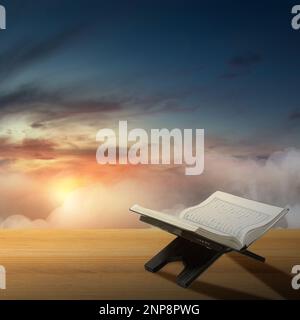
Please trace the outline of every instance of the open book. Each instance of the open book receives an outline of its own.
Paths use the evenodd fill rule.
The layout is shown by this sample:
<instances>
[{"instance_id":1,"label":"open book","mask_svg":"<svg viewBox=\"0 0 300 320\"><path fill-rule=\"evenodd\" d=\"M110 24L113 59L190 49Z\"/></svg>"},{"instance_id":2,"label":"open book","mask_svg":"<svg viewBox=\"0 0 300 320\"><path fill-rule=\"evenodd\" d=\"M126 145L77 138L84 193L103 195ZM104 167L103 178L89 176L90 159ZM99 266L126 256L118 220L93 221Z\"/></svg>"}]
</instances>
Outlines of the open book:
<instances>
[{"instance_id":1,"label":"open book","mask_svg":"<svg viewBox=\"0 0 300 320\"><path fill-rule=\"evenodd\" d=\"M197 234L211 240L237 250L247 247L253 242L260 237L288 212L288 208L282 208L246 199L222 192L217 191L204 201L196 206L185 209L177 216L175 216L145 208L138 205L131 206L130 210L141 215L147 216Z\"/></svg>"}]
</instances>

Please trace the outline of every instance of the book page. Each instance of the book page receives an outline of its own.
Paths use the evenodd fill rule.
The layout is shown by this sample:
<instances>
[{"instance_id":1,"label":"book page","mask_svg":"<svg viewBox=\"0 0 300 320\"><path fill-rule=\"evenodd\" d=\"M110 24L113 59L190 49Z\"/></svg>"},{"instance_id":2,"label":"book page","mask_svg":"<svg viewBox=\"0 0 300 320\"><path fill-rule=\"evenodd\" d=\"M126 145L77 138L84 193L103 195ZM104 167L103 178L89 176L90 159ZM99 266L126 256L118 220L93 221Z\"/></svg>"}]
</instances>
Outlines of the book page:
<instances>
[{"instance_id":1,"label":"book page","mask_svg":"<svg viewBox=\"0 0 300 320\"><path fill-rule=\"evenodd\" d=\"M269 215L256 211L237 205L224 201L218 198L214 198L213 200L206 205L194 208L186 212L184 216L184 219L197 224L203 226L213 229L218 232L235 236L237 238L241 238L243 230L247 229L252 226L254 227L258 224L265 221L269 221Z\"/></svg>"},{"instance_id":2,"label":"book page","mask_svg":"<svg viewBox=\"0 0 300 320\"><path fill-rule=\"evenodd\" d=\"M179 218L180 217L172 216L172 215L157 211L142 207L142 206L137 205L133 205L130 209L130 211L150 217L181 228L190 231L195 232L197 229L197 227L191 224L186 221Z\"/></svg>"},{"instance_id":3,"label":"book page","mask_svg":"<svg viewBox=\"0 0 300 320\"><path fill-rule=\"evenodd\" d=\"M181 218L200 227L205 227L208 231L226 235L234 236L238 239L242 240L246 233L251 230L269 223L273 220L276 215L280 214L282 208L275 207L267 205L254 201L241 198L220 192L216 192L202 203L197 206L186 209L181 213Z\"/></svg>"}]
</instances>

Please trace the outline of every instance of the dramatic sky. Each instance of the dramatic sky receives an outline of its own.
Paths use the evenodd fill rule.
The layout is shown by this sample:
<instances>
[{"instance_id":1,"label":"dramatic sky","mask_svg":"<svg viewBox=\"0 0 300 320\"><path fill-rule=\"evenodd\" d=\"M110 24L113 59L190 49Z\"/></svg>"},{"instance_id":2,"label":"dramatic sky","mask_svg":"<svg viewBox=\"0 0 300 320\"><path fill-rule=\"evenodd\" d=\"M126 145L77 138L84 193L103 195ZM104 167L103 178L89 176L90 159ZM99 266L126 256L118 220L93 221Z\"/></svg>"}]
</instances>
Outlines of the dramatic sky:
<instances>
[{"instance_id":1,"label":"dramatic sky","mask_svg":"<svg viewBox=\"0 0 300 320\"><path fill-rule=\"evenodd\" d=\"M291 28L291 8L296 3L288 1L163 1L39 0L0 0L7 10L7 30L0 31L0 220L2 227L37 226L70 227L122 227L141 226L127 210L135 202L162 210L175 211L184 206L197 204L212 191L222 190L283 206L290 205L295 213L285 223L292 227L300 227L300 138L300 100L299 95L300 71L300 32ZM187 178L181 168L160 166L100 166L95 159L97 144L95 137L98 130L105 127L115 128L120 120L127 120L131 128L205 128L205 172L200 176Z\"/></svg>"}]
</instances>

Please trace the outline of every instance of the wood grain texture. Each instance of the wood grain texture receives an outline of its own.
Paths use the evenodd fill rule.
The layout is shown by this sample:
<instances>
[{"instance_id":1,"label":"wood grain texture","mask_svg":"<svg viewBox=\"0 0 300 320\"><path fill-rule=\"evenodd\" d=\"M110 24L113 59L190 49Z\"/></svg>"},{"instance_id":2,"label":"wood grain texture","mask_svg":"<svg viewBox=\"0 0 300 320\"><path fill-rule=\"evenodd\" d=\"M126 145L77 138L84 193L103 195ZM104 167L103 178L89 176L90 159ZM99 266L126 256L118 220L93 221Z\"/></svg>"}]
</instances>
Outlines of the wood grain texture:
<instances>
[{"instance_id":1,"label":"wood grain texture","mask_svg":"<svg viewBox=\"0 0 300 320\"><path fill-rule=\"evenodd\" d=\"M171 263L155 275L144 270L144 263L171 240L173 236L159 230L151 229L141 230L1 230L0 235L0 264L5 266L7 274L7 290L0 290L0 299L258 299L262 298L273 299L300 299L300 290L296 291L291 288L291 269L293 265L300 264L300 230L274 230L270 232L252 246L251 250L267 258L264 264L234 253L223 256L211 267L188 289L184 289L176 285L174 281L176 275L182 268L181 263Z\"/></svg>"}]
</instances>

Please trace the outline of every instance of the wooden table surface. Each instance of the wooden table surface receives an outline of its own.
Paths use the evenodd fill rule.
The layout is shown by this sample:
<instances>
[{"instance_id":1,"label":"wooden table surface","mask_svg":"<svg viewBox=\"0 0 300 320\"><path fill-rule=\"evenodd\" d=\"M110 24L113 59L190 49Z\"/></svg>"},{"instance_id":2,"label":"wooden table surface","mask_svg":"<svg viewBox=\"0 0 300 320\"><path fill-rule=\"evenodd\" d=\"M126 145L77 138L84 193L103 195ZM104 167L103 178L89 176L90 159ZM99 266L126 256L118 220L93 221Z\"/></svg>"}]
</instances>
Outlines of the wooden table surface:
<instances>
[{"instance_id":1,"label":"wooden table surface","mask_svg":"<svg viewBox=\"0 0 300 320\"><path fill-rule=\"evenodd\" d=\"M251 250L268 258L265 264L234 253L226 254L218 260L187 289L177 286L174 280L176 275L183 268L180 262L171 263L155 275L144 270L144 263L175 237L162 231L154 229L133 230L1 230L0 235L0 264L6 268L7 278L7 290L0 290L0 299L258 299L262 298L275 299L300 299L300 291L291 289L291 270L293 265L300 264L300 230L273 230L252 245Z\"/></svg>"}]
</instances>

